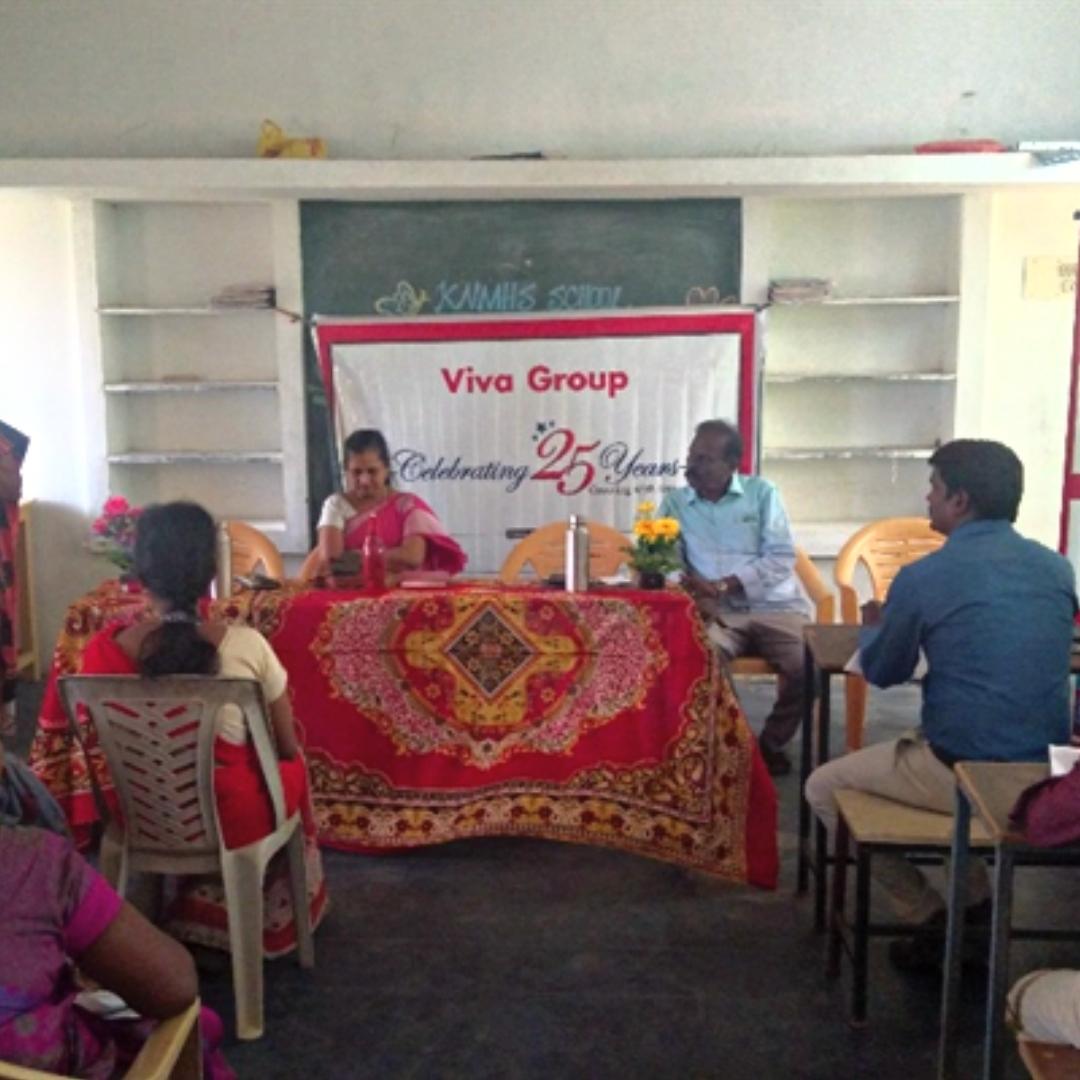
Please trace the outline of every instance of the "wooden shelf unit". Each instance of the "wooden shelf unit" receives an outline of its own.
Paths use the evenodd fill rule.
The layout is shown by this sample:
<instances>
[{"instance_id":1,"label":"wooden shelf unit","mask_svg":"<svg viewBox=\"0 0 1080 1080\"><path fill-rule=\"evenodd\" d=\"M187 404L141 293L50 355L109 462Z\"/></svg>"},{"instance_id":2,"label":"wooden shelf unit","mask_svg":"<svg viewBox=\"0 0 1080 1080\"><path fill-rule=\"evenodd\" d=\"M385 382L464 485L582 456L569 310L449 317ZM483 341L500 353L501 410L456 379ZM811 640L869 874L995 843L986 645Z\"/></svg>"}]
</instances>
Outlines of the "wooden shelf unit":
<instances>
[{"instance_id":1,"label":"wooden shelf unit","mask_svg":"<svg viewBox=\"0 0 1080 1080\"><path fill-rule=\"evenodd\" d=\"M214 304L212 300L224 287L256 283L271 287L289 310L302 310L298 205L288 200L200 202L90 199L75 203L80 326L84 351L99 371L100 467L94 484L101 497L121 493L137 504L183 497L196 499L217 516L263 522L270 537L285 552L305 552L309 548L302 375L303 349L302 328L265 305Z\"/></svg>"},{"instance_id":2,"label":"wooden shelf unit","mask_svg":"<svg viewBox=\"0 0 1080 1080\"><path fill-rule=\"evenodd\" d=\"M944 196L888 199L753 199L745 209L744 302L766 302L771 280L812 277L831 281L834 295L822 300L768 303L763 317L765 358L762 385L761 470L780 487L798 540L817 558L832 558L852 531L876 517L925 513L926 459L954 433L959 376L958 355L963 294L960 267L962 199Z\"/></svg>"}]
</instances>

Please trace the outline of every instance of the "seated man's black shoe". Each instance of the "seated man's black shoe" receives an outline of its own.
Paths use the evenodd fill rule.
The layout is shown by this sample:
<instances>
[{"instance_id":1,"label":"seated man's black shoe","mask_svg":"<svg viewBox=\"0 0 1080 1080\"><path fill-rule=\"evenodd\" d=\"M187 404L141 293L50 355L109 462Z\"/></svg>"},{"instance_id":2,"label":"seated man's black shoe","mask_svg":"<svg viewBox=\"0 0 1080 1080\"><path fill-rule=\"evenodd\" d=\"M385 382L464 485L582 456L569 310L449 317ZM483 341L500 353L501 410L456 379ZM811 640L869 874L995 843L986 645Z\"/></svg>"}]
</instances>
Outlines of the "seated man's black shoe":
<instances>
[{"instance_id":1,"label":"seated man's black shoe","mask_svg":"<svg viewBox=\"0 0 1080 1080\"><path fill-rule=\"evenodd\" d=\"M899 970L906 972L940 972L944 962L946 913L943 908L916 926L911 936L890 942L889 949L890 963Z\"/></svg>"},{"instance_id":2,"label":"seated man's black shoe","mask_svg":"<svg viewBox=\"0 0 1080 1080\"><path fill-rule=\"evenodd\" d=\"M941 909L917 927L912 937L891 941L889 951L890 961L898 970L910 972L940 972L944 965L947 912ZM988 961L989 939L988 931L992 910L992 903L989 899L967 907L965 914L965 933L961 951L961 963L967 967L985 967Z\"/></svg>"},{"instance_id":3,"label":"seated man's black shoe","mask_svg":"<svg viewBox=\"0 0 1080 1080\"><path fill-rule=\"evenodd\" d=\"M770 776L783 776L790 773L792 768L791 763L786 754L783 750L770 747L762 742L760 750Z\"/></svg>"},{"instance_id":4,"label":"seated man's black shoe","mask_svg":"<svg viewBox=\"0 0 1080 1080\"><path fill-rule=\"evenodd\" d=\"M993 909L992 900L988 898L981 902L967 907L965 915L965 931L961 954L962 964L967 967L979 967L984 968L989 966L990 940L990 931Z\"/></svg>"}]
</instances>

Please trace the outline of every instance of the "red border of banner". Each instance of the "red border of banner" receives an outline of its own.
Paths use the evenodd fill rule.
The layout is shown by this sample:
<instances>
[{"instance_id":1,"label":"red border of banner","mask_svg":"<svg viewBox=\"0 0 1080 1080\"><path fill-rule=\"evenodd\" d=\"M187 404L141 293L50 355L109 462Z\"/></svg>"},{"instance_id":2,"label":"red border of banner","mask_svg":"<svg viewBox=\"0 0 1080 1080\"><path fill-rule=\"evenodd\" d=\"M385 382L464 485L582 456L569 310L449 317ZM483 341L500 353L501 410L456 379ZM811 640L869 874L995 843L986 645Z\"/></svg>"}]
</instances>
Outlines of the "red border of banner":
<instances>
[{"instance_id":1,"label":"red border of banner","mask_svg":"<svg viewBox=\"0 0 1080 1080\"><path fill-rule=\"evenodd\" d=\"M612 315L576 318L546 317L535 318L407 320L373 320L315 323L314 328L320 369L332 414L335 406L331 359L331 347L340 344L364 344L388 342L413 342L515 340L551 338L636 337L690 334L736 333L740 336L738 428L744 437L744 453L740 468L744 473L753 471L757 435L755 350L756 312L750 310L734 312L691 312Z\"/></svg>"},{"instance_id":2,"label":"red border of banner","mask_svg":"<svg viewBox=\"0 0 1080 1080\"><path fill-rule=\"evenodd\" d=\"M1078 288L1074 324L1073 345L1067 423L1062 501L1059 535L1059 551L1063 554L1067 554L1069 537L1069 503L1080 499L1080 474L1072 472L1075 452L1078 399L1078 382L1080 382L1080 288ZM1080 220L1080 212L1075 216Z\"/></svg>"}]
</instances>

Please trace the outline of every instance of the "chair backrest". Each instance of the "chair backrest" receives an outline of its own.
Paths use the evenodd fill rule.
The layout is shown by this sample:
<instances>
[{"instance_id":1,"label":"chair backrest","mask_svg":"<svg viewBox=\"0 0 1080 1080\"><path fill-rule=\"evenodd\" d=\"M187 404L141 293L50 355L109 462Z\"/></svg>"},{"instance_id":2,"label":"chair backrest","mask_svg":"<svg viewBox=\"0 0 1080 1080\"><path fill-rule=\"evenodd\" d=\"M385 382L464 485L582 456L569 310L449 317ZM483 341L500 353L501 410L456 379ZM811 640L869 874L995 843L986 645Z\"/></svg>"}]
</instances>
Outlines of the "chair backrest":
<instances>
[{"instance_id":1,"label":"chair backrest","mask_svg":"<svg viewBox=\"0 0 1080 1080\"><path fill-rule=\"evenodd\" d=\"M842 623L860 623L859 598L853 582L858 563L862 562L868 574L874 600L884 601L892 582L902 567L940 548L946 538L931 528L928 519L920 517L897 517L881 519L870 523L859 530L846 542L837 557L834 575L840 594Z\"/></svg>"},{"instance_id":2,"label":"chair backrest","mask_svg":"<svg viewBox=\"0 0 1080 1080\"><path fill-rule=\"evenodd\" d=\"M512 583L520 578L526 565L530 565L538 578L542 579L564 570L566 521L557 521L538 528L516 544L505 560L500 571L500 578L505 583ZM614 575L623 564L627 563L629 542L625 536L610 526L594 522L587 522L589 537L589 573L592 578Z\"/></svg>"},{"instance_id":3,"label":"chair backrest","mask_svg":"<svg viewBox=\"0 0 1080 1080\"><path fill-rule=\"evenodd\" d=\"M310 582L317 576L322 561L319 549L316 546L305 558L298 572L298 579L302 582Z\"/></svg>"},{"instance_id":4,"label":"chair backrest","mask_svg":"<svg viewBox=\"0 0 1080 1080\"><path fill-rule=\"evenodd\" d=\"M264 574L279 581L284 579L284 564L280 553L272 541L258 529L244 522L229 520L227 524L231 547L231 573L233 577L240 575L249 575L261 567Z\"/></svg>"},{"instance_id":5,"label":"chair backrest","mask_svg":"<svg viewBox=\"0 0 1080 1080\"><path fill-rule=\"evenodd\" d=\"M101 743L117 793L124 822L124 843L130 855L151 857L160 864L164 860L216 859L221 845L212 782L215 723L220 708L232 705L241 711L269 792L277 829L286 819L280 776L269 731L261 688L257 680L185 675L153 678L131 675L80 675L61 678L57 685L70 722L78 738L77 718L84 709Z\"/></svg>"}]
</instances>

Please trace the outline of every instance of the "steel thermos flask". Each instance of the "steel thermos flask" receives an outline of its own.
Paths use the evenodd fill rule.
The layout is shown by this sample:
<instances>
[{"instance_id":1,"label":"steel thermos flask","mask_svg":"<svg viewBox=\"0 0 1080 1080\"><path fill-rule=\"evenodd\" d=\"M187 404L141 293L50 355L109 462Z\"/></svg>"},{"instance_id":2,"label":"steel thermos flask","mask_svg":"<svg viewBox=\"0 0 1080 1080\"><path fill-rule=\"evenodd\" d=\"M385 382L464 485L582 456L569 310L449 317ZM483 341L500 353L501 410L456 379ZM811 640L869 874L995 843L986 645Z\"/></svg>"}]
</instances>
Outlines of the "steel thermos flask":
<instances>
[{"instance_id":1,"label":"steel thermos flask","mask_svg":"<svg viewBox=\"0 0 1080 1080\"><path fill-rule=\"evenodd\" d=\"M585 520L574 513L569 519L565 539L565 587L567 592L583 592L588 590L589 566L589 535Z\"/></svg>"},{"instance_id":2,"label":"steel thermos flask","mask_svg":"<svg viewBox=\"0 0 1080 1080\"><path fill-rule=\"evenodd\" d=\"M232 544L227 522L223 521L218 522L215 548L216 564L216 571L213 586L213 594L216 599L226 599L231 596L232 588Z\"/></svg>"}]
</instances>

